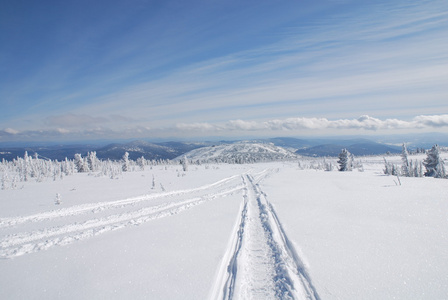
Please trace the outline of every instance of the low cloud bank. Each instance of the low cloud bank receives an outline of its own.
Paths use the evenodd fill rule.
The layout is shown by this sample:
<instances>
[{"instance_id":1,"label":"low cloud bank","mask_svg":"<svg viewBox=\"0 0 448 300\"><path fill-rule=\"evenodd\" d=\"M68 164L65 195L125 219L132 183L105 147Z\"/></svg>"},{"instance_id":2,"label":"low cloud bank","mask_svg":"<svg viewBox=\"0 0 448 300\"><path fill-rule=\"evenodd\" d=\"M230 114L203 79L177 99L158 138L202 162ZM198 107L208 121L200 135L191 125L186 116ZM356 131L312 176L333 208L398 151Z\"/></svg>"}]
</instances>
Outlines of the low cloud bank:
<instances>
[{"instance_id":1,"label":"low cloud bank","mask_svg":"<svg viewBox=\"0 0 448 300\"><path fill-rule=\"evenodd\" d=\"M325 118L292 118L271 120L260 122L254 121L234 120L221 124L199 123L187 123L177 124L176 128L180 130L197 131L284 131L307 130L343 129L372 130L372 131L390 129L414 129L435 128L448 127L448 115L417 116L410 121L406 121L397 119L390 119L382 120L366 115L364 115L356 119L347 119L329 120Z\"/></svg>"},{"instance_id":2,"label":"low cloud bank","mask_svg":"<svg viewBox=\"0 0 448 300\"><path fill-rule=\"evenodd\" d=\"M119 130L110 128L106 126L94 126L88 129L84 128L78 128L74 125L79 121L92 120L99 123L102 119L86 116L79 118L69 118L69 126L38 130L18 130L11 128L0 129L0 141L39 140L52 140L120 138L141 138L171 136L194 137L202 134L213 135L232 135L258 133L266 134L286 131L299 134L314 132L323 134L327 131L339 130L344 134L343 130L364 130L369 131L392 130L405 130L410 131L414 130L431 129L438 130L448 127L448 114L443 115L419 115L409 121L394 119L387 119L383 120L365 115L355 119L344 119L330 120L326 118L291 118L262 121L231 120L222 124L202 123L183 123L177 124L173 127L159 128L137 125L135 120L129 122ZM62 123L52 119L53 123Z\"/></svg>"}]
</instances>

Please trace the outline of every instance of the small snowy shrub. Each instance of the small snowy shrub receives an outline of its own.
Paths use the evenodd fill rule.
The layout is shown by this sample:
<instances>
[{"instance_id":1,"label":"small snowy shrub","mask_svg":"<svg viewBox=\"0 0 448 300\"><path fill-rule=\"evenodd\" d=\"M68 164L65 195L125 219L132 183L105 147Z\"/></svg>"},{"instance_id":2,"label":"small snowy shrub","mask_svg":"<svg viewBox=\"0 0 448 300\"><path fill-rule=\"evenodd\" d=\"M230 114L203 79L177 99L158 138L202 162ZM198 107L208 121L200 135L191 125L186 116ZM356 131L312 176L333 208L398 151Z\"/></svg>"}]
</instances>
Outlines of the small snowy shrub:
<instances>
[{"instance_id":1,"label":"small snowy shrub","mask_svg":"<svg viewBox=\"0 0 448 300\"><path fill-rule=\"evenodd\" d=\"M61 204L61 200L60 195L59 193L56 193L55 204L56 205L60 205Z\"/></svg>"}]
</instances>

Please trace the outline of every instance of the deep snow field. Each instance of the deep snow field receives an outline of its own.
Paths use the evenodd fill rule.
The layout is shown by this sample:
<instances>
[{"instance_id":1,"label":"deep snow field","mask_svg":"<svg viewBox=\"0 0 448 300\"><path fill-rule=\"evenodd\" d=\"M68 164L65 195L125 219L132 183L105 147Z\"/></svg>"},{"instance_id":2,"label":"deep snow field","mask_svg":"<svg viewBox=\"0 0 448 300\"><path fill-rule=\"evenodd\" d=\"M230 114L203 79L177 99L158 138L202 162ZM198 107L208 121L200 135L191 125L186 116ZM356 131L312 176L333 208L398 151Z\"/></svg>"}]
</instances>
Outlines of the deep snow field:
<instances>
[{"instance_id":1,"label":"deep snow field","mask_svg":"<svg viewBox=\"0 0 448 300\"><path fill-rule=\"evenodd\" d=\"M142 171L123 173L117 180L81 172L55 181L18 183L18 189L0 190L0 299L354 299L448 299L448 180L429 178L400 178L383 175L383 157L357 158L363 165L364 171L340 172L299 168L298 161L235 165L191 165L185 173L180 166L155 166ZM55 205L56 192L60 194L61 204ZM399 156L387 160L401 163Z\"/></svg>"}]
</instances>

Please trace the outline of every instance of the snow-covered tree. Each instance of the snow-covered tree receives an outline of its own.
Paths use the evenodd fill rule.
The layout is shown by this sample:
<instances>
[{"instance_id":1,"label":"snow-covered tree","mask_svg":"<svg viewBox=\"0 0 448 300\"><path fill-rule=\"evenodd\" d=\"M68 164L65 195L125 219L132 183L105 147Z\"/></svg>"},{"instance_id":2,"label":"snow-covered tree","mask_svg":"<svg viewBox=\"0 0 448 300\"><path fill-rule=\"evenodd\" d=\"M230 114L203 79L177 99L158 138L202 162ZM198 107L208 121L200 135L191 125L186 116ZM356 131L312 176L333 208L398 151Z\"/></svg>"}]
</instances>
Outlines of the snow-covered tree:
<instances>
[{"instance_id":1,"label":"snow-covered tree","mask_svg":"<svg viewBox=\"0 0 448 300\"><path fill-rule=\"evenodd\" d=\"M410 163L408 159L408 151L405 144L403 142L401 155L402 161L402 176L409 177L411 176L411 170Z\"/></svg>"},{"instance_id":2,"label":"snow-covered tree","mask_svg":"<svg viewBox=\"0 0 448 300\"><path fill-rule=\"evenodd\" d=\"M340 159L336 162L339 164L339 171L351 171L352 165L352 157L350 153L347 149L342 149L342 150L338 157Z\"/></svg>"},{"instance_id":3,"label":"snow-covered tree","mask_svg":"<svg viewBox=\"0 0 448 300\"><path fill-rule=\"evenodd\" d=\"M187 171L188 169L188 160L186 156L185 155L181 161L182 167L183 167L183 171Z\"/></svg>"},{"instance_id":4,"label":"snow-covered tree","mask_svg":"<svg viewBox=\"0 0 448 300\"><path fill-rule=\"evenodd\" d=\"M7 187L9 180L8 176L6 172L4 172L2 176L2 190L6 190L7 188Z\"/></svg>"},{"instance_id":5,"label":"snow-covered tree","mask_svg":"<svg viewBox=\"0 0 448 300\"><path fill-rule=\"evenodd\" d=\"M333 165L331 161L329 162L326 161L324 157L323 166L324 164L324 170L327 171L332 171L333 169Z\"/></svg>"},{"instance_id":6,"label":"snow-covered tree","mask_svg":"<svg viewBox=\"0 0 448 300\"><path fill-rule=\"evenodd\" d=\"M26 150L24 154L23 165L23 171L22 169L23 175L23 181L28 181L28 165L29 157L27 152Z\"/></svg>"},{"instance_id":7,"label":"snow-covered tree","mask_svg":"<svg viewBox=\"0 0 448 300\"><path fill-rule=\"evenodd\" d=\"M443 161L440 157L440 150L438 145L436 143L427 153L427 157L424 161L423 163L426 169L425 176L433 177L438 178L445 178L446 174L444 165Z\"/></svg>"},{"instance_id":8,"label":"snow-covered tree","mask_svg":"<svg viewBox=\"0 0 448 300\"><path fill-rule=\"evenodd\" d=\"M61 162L61 171L67 176L71 175L73 172L73 161L69 161L66 156L65 161Z\"/></svg>"},{"instance_id":9,"label":"snow-covered tree","mask_svg":"<svg viewBox=\"0 0 448 300\"><path fill-rule=\"evenodd\" d=\"M384 159L385 165L384 174L388 175L392 175L396 176L400 175L400 167L392 163L386 161L385 157Z\"/></svg>"},{"instance_id":10,"label":"snow-covered tree","mask_svg":"<svg viewBox=\"0 0 448 300\"><path fill-rule=\"evenodd\" d=\"M418 163L416 161L416 165L414 170L414 174L416 174L415 177L423 177L423 164L420 160Z\"/></svg>"},{"instance_id":11,"label":"snow-covered tree","mask_svg":"<svg viewBox=\"0 0 448 300\"><path fill-rule=\"evenodd\" d=\"M137 163L141 170L144 170L147 163L146 164L146 160L142 155L141 157L137 159Z\"/></svg>"},{"instance_id":12,"label":"snow-covered tree","mask_svg":"<svg viewBox=\"0 0 448 300\"><path fill-rule=\"evenodd\" d=\"M98 170L98 159L96 155L96 151L91 151L93 152L88 152L87 157L87 161L89 169L94 172Z\"/></svg>"},{"instance_id":13,"label":"snow-covered tree","mask_svg":"<svg viewBox=\"0 0 448 300\"><path fill-rule=\"evenodd\" d=\"M81 154L75 154L74 156L74 160L75 166L78 172L88 172L89 170L89 168L86 160L82 158Z\"/></svg>"},{"instance_id":14,"label":"snow-covered tree","mask_svg":"<svg viewBox=\"0 0 448 300\"><path fill-rule=\"evenodd\" d=\"M123 154L122 163L122 170L125 172L129 171L129 153L127 152L125 152L124 156Z\"/></svg>"}]
</instances>

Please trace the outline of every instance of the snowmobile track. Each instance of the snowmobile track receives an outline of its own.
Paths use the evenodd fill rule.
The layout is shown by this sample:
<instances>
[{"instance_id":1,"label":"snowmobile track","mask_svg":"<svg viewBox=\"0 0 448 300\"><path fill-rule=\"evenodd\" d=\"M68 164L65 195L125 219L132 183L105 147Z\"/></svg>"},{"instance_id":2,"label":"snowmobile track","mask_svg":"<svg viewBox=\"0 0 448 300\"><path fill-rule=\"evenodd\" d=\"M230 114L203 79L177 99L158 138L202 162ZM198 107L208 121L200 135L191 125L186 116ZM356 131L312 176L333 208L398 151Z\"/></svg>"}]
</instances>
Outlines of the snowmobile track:
<instances>
[{"instance_id":1,"label":"snowmobile track","mask_svg":"<svg viewBox=\"0 0 448 300\"><path fill-rule=\"evenodd\" d=\"M272 205L259 187L258 182L270 174L263 172L254 176L246 175L242 177L245 188L244 200L241 208L241 212L234 230L234 234L228 248L211 294L211 299L300 299L321 300L303 263L285 232Z\"/></svg>"},{"instance_id":2,"label":"snowmobile track","mask_svg":"<svg viewBox=\"0 0 448 300\"><path fill-rule=\"evenodd\" d=\"M175 215L209 201L236 193L240 193L244 187L239 180L239 175L229 177L211 184L188 190L181 190L115 201L88 204L21 217L4 219L2 221L3 229L15 232L2 236L0 240L0 258L11 258L48 249L55 246L69 244L105 233L124 228L139 225L157 219ZM149 200L157 199L163 201L159 204L152 204ZM41 229L27 230L30 226L25 226L30 222L34 223L32 227ZM84 221L79 222L79 215L83 216ZM97 216L101 212L102 217Z\"/></svg>"},{"instance_id":3,"label":"snowmobile track","mask_svg":"<svg viewBox=\"0 0 448 300\"><path fill-rule=\"evenodd\" d=\"M209 190L216 189L237 179L240 175L234 175L216 182L195 188L182 190L178 190L154 194L146 195L119 200L103 202L83 204L61 209L44 212L26 216L22 216L7 218L0 218L0 228L18 225L27 222L39 222L45 220L49 220L63 217L79 215L99 212L104 210L120 208L137 204L142 202L146 202L158 199L176 196L181 196Z\"/></svg>"}]
</instances>

